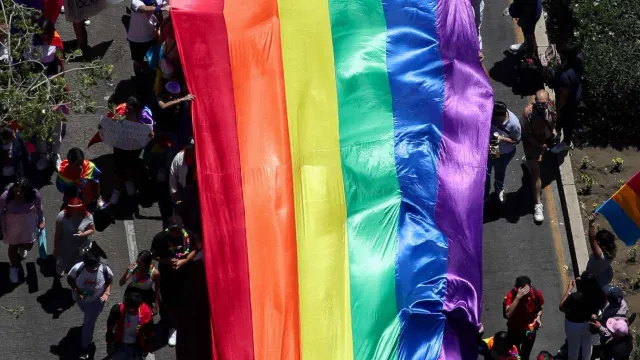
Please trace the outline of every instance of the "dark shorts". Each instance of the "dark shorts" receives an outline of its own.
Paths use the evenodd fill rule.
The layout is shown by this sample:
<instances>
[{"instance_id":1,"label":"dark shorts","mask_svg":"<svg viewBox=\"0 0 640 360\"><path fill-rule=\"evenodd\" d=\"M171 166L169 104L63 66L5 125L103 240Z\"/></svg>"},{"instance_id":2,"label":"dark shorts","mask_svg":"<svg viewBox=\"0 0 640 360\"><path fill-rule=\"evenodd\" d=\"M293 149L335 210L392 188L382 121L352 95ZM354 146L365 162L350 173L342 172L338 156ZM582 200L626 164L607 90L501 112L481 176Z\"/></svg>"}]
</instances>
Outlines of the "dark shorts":
<instances>
[{"instance_id":1,"label":"dark shorts","mask_svg":"<svg viewBox=\"0 0 640 360\"><path fill-rule=\"evenodd\" d=\"M148 51L156 42L155 40L148 42L144 43L140 43L129 41L131 54L131 59L135 62L142 63Z\"/></svg>"}]
</instances>

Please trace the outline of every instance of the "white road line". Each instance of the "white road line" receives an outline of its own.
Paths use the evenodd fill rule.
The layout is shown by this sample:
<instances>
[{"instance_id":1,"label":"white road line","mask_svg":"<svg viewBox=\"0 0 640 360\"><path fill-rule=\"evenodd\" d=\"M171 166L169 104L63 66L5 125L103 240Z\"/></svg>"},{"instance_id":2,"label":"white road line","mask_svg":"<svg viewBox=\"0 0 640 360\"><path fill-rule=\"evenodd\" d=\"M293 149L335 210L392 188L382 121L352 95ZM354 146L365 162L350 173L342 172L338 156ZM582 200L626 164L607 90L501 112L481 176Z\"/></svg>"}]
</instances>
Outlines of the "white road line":
<instances>
[{"instance_id":1,"label":"white road line","mask_svg":"<svg viewBox=\"0 0 640 360\"><path fill-rule=\"evenodd\" d=\"M130 262L132 263L136 260L138 252L137 247L135 231L134 224L132 220L125 220L124 223L126 236L127 240L129 257Z\"/></svg>"},{"instance_id":2,"label":"white road line","mask_svg":"<svg viewBox=\"0 0 640 360\"><path fill-rule=\"evenodd\" d=\"M135 232L134 222L131 220L125 220L124 223L127 242L127 246L129 255L129 259L131 263L136 261L137 257L138 251ZM145 359L148 360L155 360L155 357L153 353L149 353Z\"/></svg>"}]
</instances>

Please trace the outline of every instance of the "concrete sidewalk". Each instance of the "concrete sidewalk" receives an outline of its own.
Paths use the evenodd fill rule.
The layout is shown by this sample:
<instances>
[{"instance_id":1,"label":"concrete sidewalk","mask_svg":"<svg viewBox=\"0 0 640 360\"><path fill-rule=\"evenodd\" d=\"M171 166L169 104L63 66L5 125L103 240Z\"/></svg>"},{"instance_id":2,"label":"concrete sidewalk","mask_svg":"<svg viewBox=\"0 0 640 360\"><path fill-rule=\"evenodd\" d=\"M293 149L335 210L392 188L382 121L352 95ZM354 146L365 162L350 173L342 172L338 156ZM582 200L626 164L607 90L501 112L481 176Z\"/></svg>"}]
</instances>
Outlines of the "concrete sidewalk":
<instances>
[{"instance_id":1,"label":"concrete sidewalk","mask_svg":"<svg viewBox=\"0 0 640 360\"><path fill-rule=\"evenodd\" d=\"M546 219L541 226L533 223L533 204L530 182L523 172L520 159L524 156L520 145L515 156L509 166L505 183L507 204L500 206L495 199L485 205L485 218L483 230L484 245L483 252L484 269L483 310L482 319L487 337L500 330L506 330L506 321L503 317L502 306L504 296L513 287L516 276L527 275L532 279L533 286L543 292L545 303L542 324L532 354L533 359L542 349L555 353L564 342L564 316L557 308L572 266L556 178L560 175L554 158L545 159L543 171L543 201ZM538 85L518 84L513 78L511 70L513 63L508 53L509 46L522 41L522 34L510 18L501 15L509 4L509 0L485 0L484 19L481 30L483 41L484 64L490 75L496 100L504 101L512 112L520 117L529 100L528 95L532 95ZM540 45L546 46L546 39L540 39Z\"/></svg>"}]
</instances>

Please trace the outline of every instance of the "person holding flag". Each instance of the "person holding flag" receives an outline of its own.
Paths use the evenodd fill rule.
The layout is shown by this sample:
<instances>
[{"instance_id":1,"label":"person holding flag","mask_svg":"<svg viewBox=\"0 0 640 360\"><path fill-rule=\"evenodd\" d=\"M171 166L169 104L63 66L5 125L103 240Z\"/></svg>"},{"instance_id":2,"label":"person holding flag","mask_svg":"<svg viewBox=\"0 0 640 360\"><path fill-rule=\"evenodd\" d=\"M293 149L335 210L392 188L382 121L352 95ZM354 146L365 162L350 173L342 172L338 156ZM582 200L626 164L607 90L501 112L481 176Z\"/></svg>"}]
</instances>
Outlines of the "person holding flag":
<instances>
[{"instance_id":1,"label":"person holding flag","mask_svg":"<svg viewBox=\"0 0 640 360\"><path fill-rule=\"evenodd\" d=\"M104 208L105 204L102 198L99 179L101 175L99 168L92 162L86 159L82 150L75 147L70 149L65 160L61 162L56 181L56 187L63 195L63 203L65 204L71 199L75 197L79 197L87 207L88 211Z\"/></svg>"}]
</instances>

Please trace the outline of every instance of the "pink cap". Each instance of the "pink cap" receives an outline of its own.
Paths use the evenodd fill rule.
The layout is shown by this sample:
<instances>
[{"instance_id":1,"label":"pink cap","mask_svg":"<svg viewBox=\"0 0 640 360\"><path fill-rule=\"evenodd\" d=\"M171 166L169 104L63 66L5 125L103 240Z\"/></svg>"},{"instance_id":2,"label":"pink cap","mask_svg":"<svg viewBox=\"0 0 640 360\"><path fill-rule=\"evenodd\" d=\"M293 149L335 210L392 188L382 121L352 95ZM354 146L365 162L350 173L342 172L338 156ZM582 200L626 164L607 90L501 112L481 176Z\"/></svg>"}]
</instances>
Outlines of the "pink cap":
<instances>
[{"instance_id":1,"label":"pink cap","mask_svg":"<svg viewBox=\"0 0 640 360\"><path fill-rule=\"evenodd\" d=\"M606 327L615 335L620 336L626 336L628 333L628 326L626 320L626 319L619 317L615 317L608 319L606 323Z\"/></svg>"}]
</instances>

